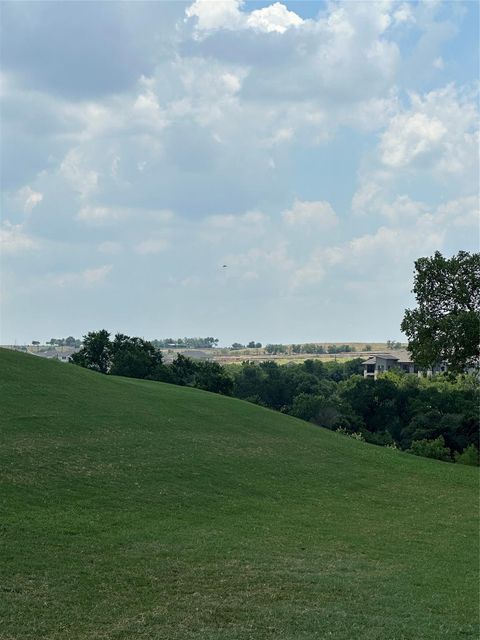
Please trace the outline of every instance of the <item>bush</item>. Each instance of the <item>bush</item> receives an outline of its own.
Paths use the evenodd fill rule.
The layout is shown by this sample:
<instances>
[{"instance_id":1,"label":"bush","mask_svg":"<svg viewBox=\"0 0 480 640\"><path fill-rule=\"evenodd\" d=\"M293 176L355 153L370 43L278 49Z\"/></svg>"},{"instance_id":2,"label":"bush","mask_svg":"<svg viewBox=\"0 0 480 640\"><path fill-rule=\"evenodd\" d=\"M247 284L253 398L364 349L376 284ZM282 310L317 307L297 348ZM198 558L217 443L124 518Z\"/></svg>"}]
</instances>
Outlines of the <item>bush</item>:
<instances>
[{"instance_id":1,"label":"bush","mask_svg":"<svg viewBox=\"0 0 480 640\"><path fill-rule=\"evenodd\" d=\"M351 432L347 429L343 427L340 427L336 429L336 432L342 435L348 436L358 441L365 442L365 439L361 432Z\"/></svg>"},{"instance_id":2,"label":"bush","mask_svg":"<svg viewBox=\"0 0 480 640\"><path fill-rule=\"evenodd\" d=\"M445 447L445 441L442 435L433 440L421 439L423 440L414 440L411 445L411 448L406 451L414 455L426 457L444 461L451 461L451 454L449 449Z\"/></svg>"},{"instance_id":3,"label":"bush","mask_svg":"<svg viewBox=\"0 0 480 640\"><path fill-rule=\"evenodd\" d=\"M454 457L456 463L461 464L475 466L479 466L480 464L479 449L473 444L466 447L462 453L456 452Z\"/></svg>"}]
</instances>

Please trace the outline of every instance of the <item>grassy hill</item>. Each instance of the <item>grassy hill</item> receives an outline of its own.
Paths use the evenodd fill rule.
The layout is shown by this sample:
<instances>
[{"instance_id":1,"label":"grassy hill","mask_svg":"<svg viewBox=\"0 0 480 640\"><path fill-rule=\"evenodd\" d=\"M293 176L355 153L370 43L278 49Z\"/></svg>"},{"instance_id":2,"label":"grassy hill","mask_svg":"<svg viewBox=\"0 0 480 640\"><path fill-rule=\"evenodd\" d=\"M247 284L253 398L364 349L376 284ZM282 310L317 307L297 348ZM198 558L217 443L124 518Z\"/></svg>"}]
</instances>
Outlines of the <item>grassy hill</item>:
<instances>
[{"instance_id":1,"label":"grassy hill","mask_svg":"<svg viewBox=\"0 0 480 640\"><path fill-rule=\"evenodd\" d=\"M102 376L76 367L0 349L1 409L1 519L2 537L0 639L7 640L146 639L150 640L375 639L380 640L478 638L478 530L477 513L478 469L419 458L371 446L244 402L165 384Z\"/></svg>"}]
</instances>

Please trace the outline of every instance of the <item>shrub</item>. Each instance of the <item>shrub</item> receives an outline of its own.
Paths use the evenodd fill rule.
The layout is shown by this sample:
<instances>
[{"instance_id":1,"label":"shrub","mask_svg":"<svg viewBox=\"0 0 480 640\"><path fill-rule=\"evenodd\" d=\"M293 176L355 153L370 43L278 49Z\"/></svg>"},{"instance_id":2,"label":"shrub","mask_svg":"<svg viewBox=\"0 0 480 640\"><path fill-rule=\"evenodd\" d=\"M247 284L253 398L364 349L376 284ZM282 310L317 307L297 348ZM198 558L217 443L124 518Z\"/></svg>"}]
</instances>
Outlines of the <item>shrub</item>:
<instances>
[{"instance_id":1,"label":"shrub","mask_svg":"<svg viewBox=\"0 0 480 640\"><path fill-rule=\"evenodd\" d=\"M456 463L461 464L475 466L479 466L480 463L479 452L478 448L473 444L466 447L462 453L456 452L454 456Z\"/></svg>"},{"instance_id":2,"label":"shrub","mask_svg":"<svg viewBox=\"0 0 480 640\"><path fill-rule=\"evenodd\" d=\"M414 440L411 445L411 448L406 451L414 455L426 457L444 461L451 461L451 457L450 450L445 445L445 441L442 435L433 440L424 439L420 440Z\"/></svg>"},{"instance_id":3,"label":"shrub","mask_svg":"<svg viewBox=\"0 0 480 640\"><path fill-rule=\"evenodd\" d=\"M360 441L365 442L365 439L361 432L351 432L347 429L343 427L340 427L336 429L337 433L348 436L356 440Z\"/></svg>"}]
</instances>

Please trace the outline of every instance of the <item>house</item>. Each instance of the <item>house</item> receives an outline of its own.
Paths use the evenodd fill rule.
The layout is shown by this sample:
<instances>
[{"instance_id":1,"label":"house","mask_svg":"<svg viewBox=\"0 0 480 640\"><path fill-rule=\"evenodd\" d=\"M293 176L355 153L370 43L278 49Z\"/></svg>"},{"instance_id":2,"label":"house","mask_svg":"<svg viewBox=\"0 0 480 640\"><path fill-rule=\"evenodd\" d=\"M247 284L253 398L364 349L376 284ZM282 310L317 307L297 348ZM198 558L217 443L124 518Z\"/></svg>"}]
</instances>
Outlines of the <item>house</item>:
<instances>
[{"instance_id":1,"label":"house","mask_svg":"<svg viewBox=\"0 0 480 640\"><path fill-rule=\"evenodd\" d=\"M413 374L422 375L422 370L413 361L410 353L406 349L392 353L380 353L374 354L362 363L364 370L363 374L365 378L372 378L376 380L379 374L391 370L398 370ZM424 372L429 375L446 371L448 367L443 363Z\"/></svg>"},{"instance_id":2,"label":"house","mask_svg":"<svg viewBox=\"0 0 480 640\"><path fill-rule=\"evenodd\" d=\"M69 362L70 356L80 350L74 347L68 347L64 346L60 347L55 347L40 351L30 352L34 355L44 358L52 360L57 360L65 363Z\"/></svg>"}]
</instances>

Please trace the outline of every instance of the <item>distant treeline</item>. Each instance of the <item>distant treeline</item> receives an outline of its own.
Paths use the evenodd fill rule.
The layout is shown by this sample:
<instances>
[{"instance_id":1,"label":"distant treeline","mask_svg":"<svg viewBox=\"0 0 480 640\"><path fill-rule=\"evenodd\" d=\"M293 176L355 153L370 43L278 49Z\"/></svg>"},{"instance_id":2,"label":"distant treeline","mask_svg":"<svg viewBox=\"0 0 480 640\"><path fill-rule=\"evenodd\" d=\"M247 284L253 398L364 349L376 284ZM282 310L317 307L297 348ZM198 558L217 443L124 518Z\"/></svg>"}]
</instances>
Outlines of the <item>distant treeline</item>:
<instances>
[{"instance_id":1,"label":"distant treeline","mask_svg":"<svg viewBox=\"0 0 480 640\"><path fill-rule=\"evenodd\" d=\"M307 343L303 344L294 344L290 345L276 344L267 344L265 348L265 352L272 355L287 354L330 354L349 353L357 351L354 347L347 344L341 345L330 345L326 346L314 343ZM370 345L366 345L367 348Z\"/></svg>"},{"instance_id":2,"label":"distant treeline","mask_svg":"<svg viewBox=\"0 0 480 640\"><path fill-rule=\"evenodd\" d=\"M215 362L198 362L179 354L171 364L164 363L161 351L151 343L140 338L117 334L112 341L108 332L104 330L86 335L82 347L70 360L76 364L108 374L140 378L196 387L207 391L234 396L270 408L371 443L401 449L419 455L468 464L478 464L479 401L480 397L478 380L473 376L442 376L423 378L400 372L388 372L375 380L363 378L360 358L344 362L311 360L283 365L270 361L259 363L248 362L224 367Z\"/></svg>"},{"instance_id":3,"label":"distant treeline","mask_svg":"<svg viewBox=\"0 0 480 640\"><path fill-rule=\"evenodd\" d=\"M212 337L207 337L203 338L199 337L185 337L183 338L167 338L159 340L156 339L151 341L154 346L161 349L175 348L194 349L207 349L215 347L218 345L219 339Z\"/></svg>"},{"instance_id":4,"label":"distant treeline","mask_svg":"<svg viewBox=\"0 0 480 640\"><path fill-rule=\"evenodd\" d=\"M47 345L56 346L80 347L83 341L72 336L69 336L65 338L52 338L46 342ZM32 344L41 344L37 341L33 341Z\"/></svg>"}]
</instances>

